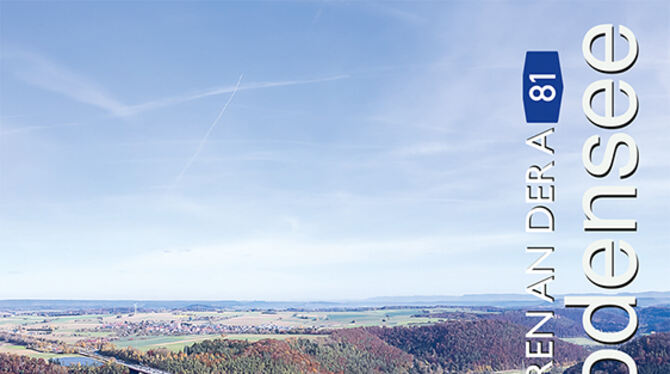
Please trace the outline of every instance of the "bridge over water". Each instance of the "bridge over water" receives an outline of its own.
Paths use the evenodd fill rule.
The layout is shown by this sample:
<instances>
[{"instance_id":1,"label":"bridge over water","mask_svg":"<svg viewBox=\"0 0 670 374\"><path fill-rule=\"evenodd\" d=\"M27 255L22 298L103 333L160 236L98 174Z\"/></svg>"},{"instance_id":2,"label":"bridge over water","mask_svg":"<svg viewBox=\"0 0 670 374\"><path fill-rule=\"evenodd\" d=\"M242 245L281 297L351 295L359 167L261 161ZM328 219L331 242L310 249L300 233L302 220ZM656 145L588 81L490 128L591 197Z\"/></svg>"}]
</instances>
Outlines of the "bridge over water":
<instances>
[{"instance_id":1,"label":"bridge over water","mask_svg":"<svg viewBox=\"0 0 670 374\"><path fill-rule=\"evenodd\" d=\"M171 373L157 369L141 365L129 363L115 358L104 356L94 352L83 350L81 350L77 353L83 356L105 363L113 362L119 365L127 367L130 371L131 374L173 374Z\"/></svg>"}]
</instances>

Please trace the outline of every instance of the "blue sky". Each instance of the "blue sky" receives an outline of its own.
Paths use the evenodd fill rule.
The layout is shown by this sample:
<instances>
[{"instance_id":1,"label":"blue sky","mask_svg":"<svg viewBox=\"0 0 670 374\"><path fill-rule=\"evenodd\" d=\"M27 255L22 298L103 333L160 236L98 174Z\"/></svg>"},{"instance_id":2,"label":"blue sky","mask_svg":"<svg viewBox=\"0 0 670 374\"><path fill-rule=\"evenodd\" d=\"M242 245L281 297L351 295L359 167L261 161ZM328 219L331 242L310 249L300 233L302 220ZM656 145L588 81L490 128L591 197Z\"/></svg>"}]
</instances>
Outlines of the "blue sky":
<instances>
[{"instance_id":1,"label":"blue sky","mask_svg":"<svg viewBox=\"0 0 670 374\"><path fill-rule=\"evenodd\" d=\"M0 298L270 299L274 300L359 298L372 296L520 292L532 281L523 271L532 259L522 250L536 239L523 233L525 167L549 160L526 146L523 140L543 128L524 125L520 95L521 73L525 50L552 49L560 51L565 87L561 120L551 141L557 150L556 254L550 260L558 269L554 292L595 292L581 272L582 249L602 235L581 233L583 190L598 183L582 169L580 154L583 141L592 134L609 134L588 124L580 109L583 88L604 76L591 70L581 56L581 38L590 27L602 23L625 24L638 36L641 54L634 68L621 75L637 91L641 105L637 120L624 131L635 137L641 153L640 169L630 180L639 188L639 199L606 208L638 218L639 233L616 236L630 241L640 255L640 274L628 290L667 290L669 184L670 6L664 2L431 2L1 2L0 135Z\"/></svg>"}]
</instances>

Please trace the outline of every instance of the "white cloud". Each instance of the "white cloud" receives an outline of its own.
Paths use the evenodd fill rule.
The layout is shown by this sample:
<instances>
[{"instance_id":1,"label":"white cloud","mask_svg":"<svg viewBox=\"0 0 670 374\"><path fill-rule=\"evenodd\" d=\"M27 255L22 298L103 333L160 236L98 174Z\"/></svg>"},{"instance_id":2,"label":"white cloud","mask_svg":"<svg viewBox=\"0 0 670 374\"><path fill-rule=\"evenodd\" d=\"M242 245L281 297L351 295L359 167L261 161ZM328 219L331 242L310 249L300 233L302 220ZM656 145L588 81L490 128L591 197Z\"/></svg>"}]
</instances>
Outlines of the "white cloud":
<instances>
[{"instance_id":1,"label":"white cloud","mask_svg":"<svg viewBox=\"0 0 670 374\"><path fill-rule=\"evenodd\" d=\"M19 78L30 84L43 89L61 94L79 102L97 107L106 111L114 115L124 115L127 110L127 106L118 100L93 81L65 67L59 65L37 54L28 52L18 52L11 55L19 58L21 62L15 72Z\"/></svg>"}]
</instances>

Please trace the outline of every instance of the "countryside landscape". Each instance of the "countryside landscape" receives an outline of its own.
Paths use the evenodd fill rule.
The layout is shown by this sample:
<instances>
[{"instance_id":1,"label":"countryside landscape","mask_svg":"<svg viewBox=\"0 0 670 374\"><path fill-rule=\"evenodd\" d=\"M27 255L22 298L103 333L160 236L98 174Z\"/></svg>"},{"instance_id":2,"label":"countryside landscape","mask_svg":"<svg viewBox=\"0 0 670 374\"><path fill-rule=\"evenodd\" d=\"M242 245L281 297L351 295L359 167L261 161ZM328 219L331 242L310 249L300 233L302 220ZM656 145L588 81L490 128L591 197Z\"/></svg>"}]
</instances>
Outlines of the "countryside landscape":
<instances>
[{"instance_id":1,"label":"countryside landscape","mask_svg":"<svg viewBox=\"0 0 670 374\"><path fill-rule=\"evenodd\" d=\"M485 1L345 0L165 1L0 0L0 374L581 374L593 352L616 348L633 358L640 374L670 374L669 199L670 1ZM565 298L595 292L584 254L588 242L619 239L628 263L618 251L591 258L592 271L613 280L630 275L624 285L600 292L635 297L638 325L631 339L605 347L584 332L582 308L563 308ZM602 332L618 332L629 326L628 314L614 307L595 310L591 323ZM633 113L624 127L601 127L584 111L586 87L602 87L589 109L611 121ZM561 69L525 71L527 51L555 56ZM524 121L524 100L536 108L558 108L556 123ZM622 235L586 231L585 218L594 222L628 222ZM628 54L636 67L624 73L592 69L592 57L608 66ZM590 374L633 374L616 362L598 362ZM529 233L530 210L547 213L548 225ZM550 343L553 353L532 358L527 347ZM537 330L552 336L531 336L540 321L527 311L550 314ZM587 196L610 185L622 194ZM602 33L590 45L585 36L597 24ZM586 145L598 174L586 167ZM542 373L532 369L539 361L551 363Z\"/></svg>"},{"instance_id":2,"label":"countryside landscape","mask_svg":"<svg viewBox=\"0 0 670 374\"><path fill-rule=\"evenodd\" d=\"M524 309L535 301L521 295L474 295L461 297L405 298L384 298L347 302L301 302L112 301L0 301L0 373L72 373L182 373L187 374L216 373L518 373L523 369L523 335L535 321L524 316ZM638 336L620 348L635 357L641 374L670 373L670 293L640 293L640 325ZM580 373L580 364L590 351L599 348L584 333L581 327L581 310L555 309L555 318L546 325L546 330L555 332L555 366L551 373ZM619 329L627 323L626 314L604 309L594 315L594 325L605 331ZM626 373L625 369L604 361L598 369L605 373Z\"/></svg>"}]
</instances>

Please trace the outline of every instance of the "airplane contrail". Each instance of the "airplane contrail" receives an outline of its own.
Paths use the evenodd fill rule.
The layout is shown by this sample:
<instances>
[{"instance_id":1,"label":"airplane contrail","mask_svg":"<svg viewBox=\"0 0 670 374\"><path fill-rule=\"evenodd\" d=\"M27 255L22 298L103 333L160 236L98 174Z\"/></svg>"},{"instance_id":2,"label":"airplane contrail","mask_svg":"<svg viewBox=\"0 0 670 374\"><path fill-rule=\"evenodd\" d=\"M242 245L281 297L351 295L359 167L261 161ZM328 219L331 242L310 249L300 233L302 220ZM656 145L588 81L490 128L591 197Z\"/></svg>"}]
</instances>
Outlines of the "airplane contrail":
<instances>
[{"instance_id":1,"label":"airplane contrail","mask_svg":"<svg viewBox=\"0 0 670 374\"><path fill-rule=\"evenodd\" d=\"M201 140L196 150L179 174L174 182L173 187L177 185L181 180L187 171L198 156L202 150L208 138L222 117L227 108L233 99L240 86L244 74L241 74L228 99L224 105L216 118L209 127L203 138Z\"/></svg>"},{"instance_id":2,"label":"airplane contrail","mask_svg":"<svg viewBox=\"0 0 670 374\"><path fill-rule=\"evenodd\" d=\"M212 96L220 95L230 93L234 90L249 90L278 87L283 87L297 85L309 84L332 81L349 78L349 75L336 75L327 77L298 80L270 81L260 82L252 82L237 87L233 86L219 87L214 88L204 91L188 95L175 96L163 98L135 105L130 105L123 108L123 115L131 115L171 105L178 104Z\"/></svg>"}]
</instances>

